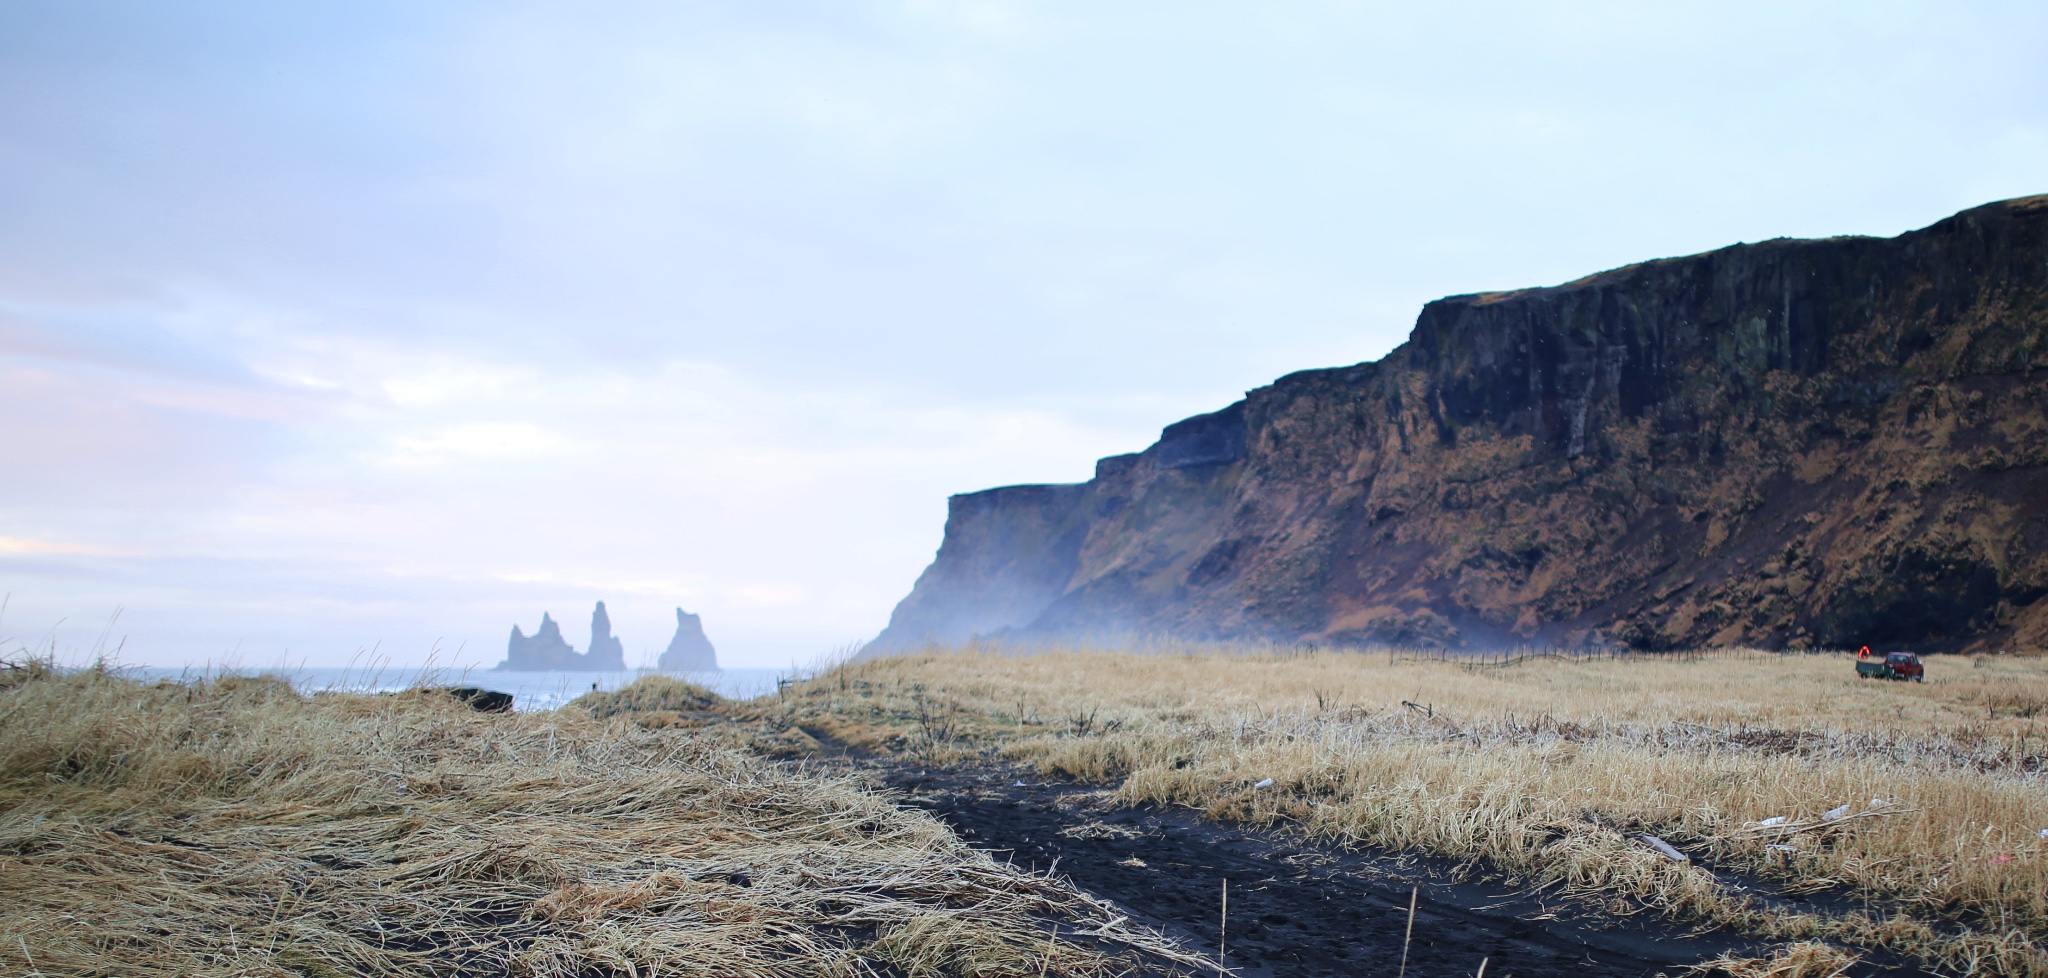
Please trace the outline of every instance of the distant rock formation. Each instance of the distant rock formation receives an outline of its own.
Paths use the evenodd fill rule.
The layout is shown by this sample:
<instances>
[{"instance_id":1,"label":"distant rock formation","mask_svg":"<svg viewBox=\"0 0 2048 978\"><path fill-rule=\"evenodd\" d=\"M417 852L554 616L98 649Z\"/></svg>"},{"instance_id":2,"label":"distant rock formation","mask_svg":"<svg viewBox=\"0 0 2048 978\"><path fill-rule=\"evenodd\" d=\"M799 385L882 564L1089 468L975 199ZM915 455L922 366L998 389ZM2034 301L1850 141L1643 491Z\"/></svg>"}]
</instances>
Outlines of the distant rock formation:
<instances>
[{"instance_id":1,"label":"distant rock formation","mask_svg":"<svg viewBox=\"0 0 2048 978\"><path fill-rule=\"evenodd\" d=\"M592 637L590 654L580 654L563 639L559 625L545 612L538 631L529 638L515 623L508 644L507 658L495 668L506 671L625 671L622 643L611 634L608 615L601 600L592 615Z\"/></svg>"},{"instance_id":2,"label":"distant rock formation","mask_svg":"<svg viewBox=\"0 0 2048 978\"><path fill-rule=\"evenodd\" d=\"M719 671L715 650L703 630L700 617L677 608L677 630L667 648L659 658L658 667L663 672Z\"/></svg>"},{"instance_id":3,"label":"distant rock formation","mask_svg":"<svg viewBox=\"0 0 2048 978\"><path fill-rule=\"evenodd\" d=\"M591 638L584 668L589 670L622 671L626 669L622 644L619 639L612 635L608 614L603 601L598 601L592 614Z\"/></svg>"},{"instance_id":4,"label":"distant rock formation","mask_svg":"<svg viewBox=\"0 0 2048 978\"><path fill-rule=\"evenodd\" d=\"M1424 307L1408 342L1377 362L1289 374L1221 411L1170 425L1147 451L1100 460L1094 480L1076 485L1013 486L953 497L941 549L865 655L986 637L1019 641L1101 641L1136 635L1348 646L1685 648L1729 646L1980 651L2048 647L2048 195L1981 206L1897 238L1782 239L1627 266L1558 286L1442 298Z\"/></svg>"},{"instance_id":5,"label":"distant rock formation","mask_svg":"<svg viewBox=\"0 0 2048 978\"><path fill-rule=\"evenodd\" d=\"M584 657L578 654L562 637L559 625L545 612L539 628L532 637L525 636L517 623L512 627L506 660L497 666L498 670L523 671L582 670Z\"/></svg>"}]
</instances>

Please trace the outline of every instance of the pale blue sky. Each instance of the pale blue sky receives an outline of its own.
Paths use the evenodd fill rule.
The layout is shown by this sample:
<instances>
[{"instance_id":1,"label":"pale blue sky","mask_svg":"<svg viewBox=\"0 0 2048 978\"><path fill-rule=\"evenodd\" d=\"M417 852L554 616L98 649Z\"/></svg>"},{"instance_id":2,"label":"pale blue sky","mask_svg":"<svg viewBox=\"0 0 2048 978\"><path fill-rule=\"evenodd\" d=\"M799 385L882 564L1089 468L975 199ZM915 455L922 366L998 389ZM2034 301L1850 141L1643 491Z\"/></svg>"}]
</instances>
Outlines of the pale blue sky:
<instances>
[{"instance_id":1,"label":"pale blue sky","mask_svg":"<svg viewBox=\"0 0 2048 978\"><path fill-rule=\"evenodd\" d=\"M1421 302L1445 294L1558 282L1627 262L1783 235L1895 234L1980 202L2048 190L2048 8L2037 3L1281 4L1126 3L168 4L31 0L0 5L0 356L8 477L0 483L0 636L86 654L118 605L127 662L341 663L372 646L394 661L495 662L510 624L553 612L580 648L591 602L604 597L633 662L666 643L676 604L702 614L729 665L785 665L873 635L938 545L946 495L1004 483L1085 479L1096 456L1143 448L1161 426L1293 370L1377 358L1404 337Z\"/></svg>"}]
</instances>

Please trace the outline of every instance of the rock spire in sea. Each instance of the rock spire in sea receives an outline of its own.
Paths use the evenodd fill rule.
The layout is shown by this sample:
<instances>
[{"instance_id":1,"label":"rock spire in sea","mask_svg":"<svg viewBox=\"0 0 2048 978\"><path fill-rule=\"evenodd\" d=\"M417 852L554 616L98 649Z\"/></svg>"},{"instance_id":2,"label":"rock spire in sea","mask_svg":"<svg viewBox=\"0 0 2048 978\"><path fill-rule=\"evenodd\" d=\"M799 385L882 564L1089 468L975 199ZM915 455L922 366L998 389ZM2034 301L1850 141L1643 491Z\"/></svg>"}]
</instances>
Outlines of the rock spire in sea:
<instances>
[{"instance_id":1,"label":"rock spire in sea","mask_svg":"<svg viewBox=\"0 0 2048 978\"><path fill-rule=\"evenodd\" d=\"M583 658L562 637L559 626L545 611L540 625L533 637L526 636L517 624L513 625L508 645L507 658L496 668L511 671L546 671L564 669L580 669Z\"/></svg>"},{"instance_id":2,"label":"rock spire in sea","mask_svg":"<svg viewBox=\"0 0 2048 978\"><path fill-rule=\"evenodd\" d=\"M658 667L663 672L715 671L719 669L714 648L703 630L700 617L677 608L677 630L667 648L659 658Z\"/></svg>"},{"instance_id":3,"label":"rock spire in sea","mask_svg":"<svg viewBox=\"0 0 2048 978\"><path fill-rule=\"evenodd\" d=\"M495 668L507 671L625 671L622 642L611 634L609 617L603 602L599 600L592 616L592 631L589 654L579 654L562 636L559 624L545 611L540 626L532 637L525 635L517 624L513 626L508 644L507 658Z\"/></svg>"},{"instance_id":4,"label":"rock spire in sea","mask_svg":"<svg viewBox=\"0 0 2048 978\"><path fill-rule=\"evenodd\" d=\"M591 638L584 668L589 670L622 671L626 669L622 643L618 638L612 635L609 617L604 602L600 600L596 604L592 617Z\"/></svg>"}]
</instances>

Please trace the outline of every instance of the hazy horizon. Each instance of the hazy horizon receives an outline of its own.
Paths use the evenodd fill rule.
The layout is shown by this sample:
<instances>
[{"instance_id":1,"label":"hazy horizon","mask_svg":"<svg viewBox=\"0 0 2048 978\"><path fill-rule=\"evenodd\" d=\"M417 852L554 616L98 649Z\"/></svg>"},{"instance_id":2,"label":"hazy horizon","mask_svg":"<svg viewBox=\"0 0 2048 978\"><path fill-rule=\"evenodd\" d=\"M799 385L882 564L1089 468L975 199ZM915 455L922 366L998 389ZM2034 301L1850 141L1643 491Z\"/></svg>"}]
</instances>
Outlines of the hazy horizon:
<instances>
[{"instance_id":1,"label":"hazy horizon","mask_svg":"<svg viewBox=\"0 0 2048 978\"><path fill-rule=\"evenodd\" d=\"M1084 6L1028 3L340 5L36 3L0 7L0 372L12 397L0 438L14 466L0 493L0 638L81 658L106 636L128 662L344 665L370 648L397 664L495 665L514 622L531 634L545 610L580 651L600 598L634 665L666 646L678 606L698 614L728 667L784 667L876 635L938 546L948 494L1014 483L1082 481L1098 457L1145 448L1162 428L1295 370L1375 360L1404 339L1421 304L1443 295L1554 284L1619 265L1780 236L1895 235L1984 202L2048 191L2048 8L2024 4L1396 4Z\"/></svg>"}]
</instances>

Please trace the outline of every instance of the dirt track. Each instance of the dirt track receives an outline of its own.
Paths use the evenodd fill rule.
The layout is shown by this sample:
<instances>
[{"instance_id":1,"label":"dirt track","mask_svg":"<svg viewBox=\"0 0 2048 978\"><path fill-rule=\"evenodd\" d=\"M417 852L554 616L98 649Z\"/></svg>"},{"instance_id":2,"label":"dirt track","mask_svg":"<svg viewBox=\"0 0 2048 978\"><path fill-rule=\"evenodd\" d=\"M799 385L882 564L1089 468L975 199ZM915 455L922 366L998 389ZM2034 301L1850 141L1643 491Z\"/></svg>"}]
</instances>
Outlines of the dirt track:
<instances>
[{"instance_id":1,"label":"dirt track","mask_svg":"<svg viewBox=\"0 0 2048 978\"><path fill-rule=\"evenodd\" d=\"M1243 978L1393 975L1399 970L1411 887L1419 891L1406 974L1420 978L1470 978L1485 960L1489 977L1670 975L1732 947L1753 954L1757 943L1726 932L1693 937L1649 916L1619 919L1451 878L1448 865L1355 854L1266 832L1217 826L1186 812L1109 807L1089 786L1047 782L1011 768L930 769L892 763L878 772L913 805L936 813L970 842L1021 865L1055 868L1082 888L1114 902L1135 920L1212 951L1217 947L1221 889L1226 878L1231 886L1226 961ZM1850 976L1919 974L1865 965L1850 970Z\"/></svg>"}]
</instances>

